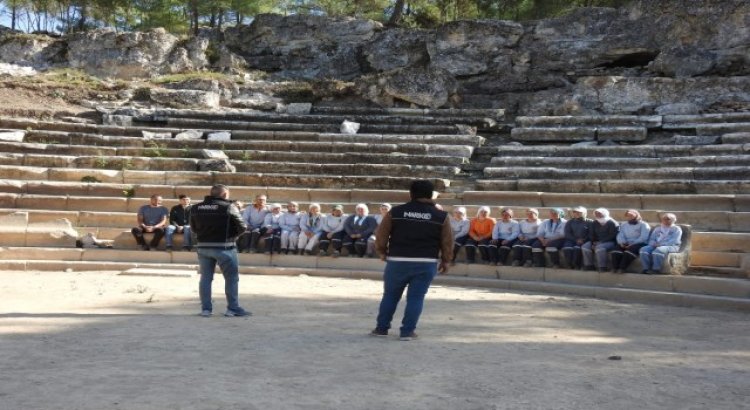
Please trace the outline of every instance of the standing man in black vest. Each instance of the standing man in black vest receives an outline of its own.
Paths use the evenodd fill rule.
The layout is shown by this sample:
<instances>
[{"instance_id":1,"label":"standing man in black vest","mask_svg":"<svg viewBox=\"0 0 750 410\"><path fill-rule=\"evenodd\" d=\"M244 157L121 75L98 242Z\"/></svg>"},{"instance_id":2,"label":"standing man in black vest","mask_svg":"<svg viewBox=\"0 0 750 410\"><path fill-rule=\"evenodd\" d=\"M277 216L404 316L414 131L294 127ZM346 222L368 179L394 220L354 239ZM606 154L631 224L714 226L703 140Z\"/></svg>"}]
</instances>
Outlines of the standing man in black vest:
<instances>
[{"instance_id":1,"label":"standing man in black vest","mask_svg":"<svg viewBox=\"0 0 750 410\"><path fill-rule=\"evenodd\" d=\"M223 185L215 185L211 188L210 195L205 197L204 201L192 207L190 217L190 226L197 236L197 253L201 277L199 287L199 291L202 307L201 316L208 317L212 315L211 287L215 268L218 263L224 277L227 306L225 316L250 316L249 312L240 307L238 297L239 268L236 246L236 240L239 235L245 232L247 226L236 204L229 200L229 189Z\"/></svg>"},{"instance_id":2,"label":"standing man in black vest","mask_svg":"<svg viewBox=\"0 0 750 410\"><path fill-rule=\"evenodd\" d=\"M406 306L400 332L400 340L414 340L417 336L415 331L423 306L424 298L431 283L438 272L443 273L447 271L453 252L453 235L448 214L437 208L432 200L434 185L429 180L414 180L411 185L410 190L411 202L392 208L384 217L376 233L376 249L382 260L386 261L384 276L384 292L380 305L376 328L370 334L374 336L387 336L394 313L405 289L408 285Z\"/></svg>"}]
</instances>

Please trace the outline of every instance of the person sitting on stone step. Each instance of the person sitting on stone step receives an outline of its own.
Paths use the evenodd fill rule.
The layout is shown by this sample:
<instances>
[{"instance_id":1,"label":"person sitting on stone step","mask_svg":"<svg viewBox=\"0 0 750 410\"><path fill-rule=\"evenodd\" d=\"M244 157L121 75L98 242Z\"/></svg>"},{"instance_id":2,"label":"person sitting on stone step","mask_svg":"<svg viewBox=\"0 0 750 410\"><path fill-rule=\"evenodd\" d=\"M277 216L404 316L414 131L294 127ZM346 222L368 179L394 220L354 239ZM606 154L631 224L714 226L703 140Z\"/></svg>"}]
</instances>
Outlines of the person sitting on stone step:
<instances>
[{"instance_id":1,"label":"person sitting on stone step","mask_svg":"<svg viewBox=\"0 0 750 410\"><path fill-rule=\"evenodd\" d=\"M172 250L173 246L173 235L176 233L183 233L183 241L182 250L192 250L192 241L191 230L189 224L191 205L191 198L184 194L179 194L179 203L171 208L169 216L169 224L166 228L165 236L166 248L168 250Z\"/></svg>"},{"instance_id":2,"label":"person sitting on stone step","mask_svg":"<svg viewBox=\"0 0 750 410\"><path fill-rule=\"evenodd\" d=\"M339 257L342 244L343 236L346 234L344 230L344 224L347 217L343 212L343 205L334 205L330 214L324 217L322 221L321 232L319 243L319 255L324 256L328 255L329 247L332 248L331 254L335 257Z\"/></svg>"},{"instance_id":3,"label":"person sitting on stone step","mask_svg":"<svg viewBox=\"0 0 750 410\"><path fill-rule=\"evenodd\" d=\"M492 232L496 223L495 219L490 217L491 209L487 206L481 206L478 210L475 218L470 221L469 237L465 245L466 255L468 263L472 264L476 262L476 250L479 249L481 260L485 263L490 263L489 251L488 247L492 236Z\"/></svg>"},{"instance_id":4,"label":"person sitting on stone step","mask_svg":"<svg viewBox=\"0 0 750 410\"><path fill-rule=\"evenodd\" d=\"M602 208L597 208L594 212L594 221L591 225L591 242L584 244L581 248L583 258L584 270L597 270L600 272L604 272L608 270L607 256L609 251L616 247L616 239L619 229L619 224L610 217L608 209Z\"/></svg>"},{"instance_id":5,"label":"person sitting on stone step","mask_svg":"<svg viewBox=\"0 0 750 410\"><path fill-rule=\"evenodd\" d=\"M582 254L581 247L590 241L592 220L587 218L587 208L579 206L572 209L572 218L567 221L565 225L565 240L563 246L563 251L568 268L573 269L580 269L582 266Z\"/></svg>"},{"instance_id":6,"label":"person sitting on stone step","mask_svg":"<svg viewBox=\"0 0 750 410\"><path fill-rule=\"evenodd\" d=\"M297 248L299 235L301 231L300 222L302 214L298 210L298 203L293 201L292 201L287 204L287 210L280 219L279 224L281 229L280 248L281 253L288 254L291 252L293 254L297 254Z\"/></svg>"},{"instance_id":7,"label":"person sitting on stone step","mask_svg":"<svg viewBox=\"0 0 750 410\"><path fill-rule=\"evenodd\" d=\"M270 212L266 204L267 200L267 196L262 194L257 194L252 205L245 208L242 212L242 217L248 226L246 231L238 240L238 252L257 252L259 240L266 233L266 229L264 225L266 215Z\"/></svg>"},{"instance_id":8,"label":"person sitting on stone step","mask_svg":"<svg viewBox=\"0 0 750 410\"><path fill-rule=\"evenodd\" d=\"M347 248L349 252L349 256L356 256L363 257L366 251L368 238L374 233L377 226L377 222L373 217L368 215L369 210L366 204L362 203L356 205L355 210L355 214L351 215L345 220L344 227L345 234L342 245Z\"/></svg>"},{"instance_id":9,"label":"person sitting on stone step","mask_svg":"<svg viewBox=\"0 0 750 410\"><path fill-rule=\"evenodd\" d=\"M470 221L466 216L467 209L462 206L455 209L451 218L450 219L451 227L454 235L454 250L451 265L455 265L457 254L462 246L465 246L469 238Z\"/></svg>"},{"instance_id":10,"label":"person sitting on stone step","mask_svg":"<svg viewBox=\"0 0 750 410\"><path fill-rule=\"evenodd\" d=\"M281 210L281 204L275 203L270 206L270 212L265 217L264 223L265 233L264 239L265 241L265 254L279 253L280 249L280 241L281 233L280 220L283 214Z\"/></svg>"},{"instance_id":11,"label":"person sitting on stone step","mask_svg":"<svg viewBox=\"0 0 750 410\"><path fill-rule=\"evenodd\" d=\"M539 211L535 208L528 208L526 211L527 218L519 222L520 228L520 233L518 237L518 241L512 247L514 260L512 266L519 266L532 267L532 247L540 241L537 238L539 227L542 222L538 218Z\"/></svg>"},{"instance_id":12,"label":"person sitting on stone step","mask_svg":"<svg viewBox=\"0 0 750 410\"><path fill-rule=\"evenodd\" d=\"M661 224L652 230L648 241L648 245L640 249L639 254L642 264L642 274L660 274L665 259L669 253L678 252L680 248L682 235L682 230L679 226L675 225L677 218L675 214L671 213L667 213L661 216Z\"/></svg>"},{"instance_id":13,"label":"person sitting on stone step","mask_svg":"<svg viewBox=\"0 0 750 410\"><path fill-rule=\"evenodd\" d=\"M564 226L566 225L565 212L562 208L554 208L549 211L550 218L544 221L541 225L538 231L537 236L538 241L532 246L532 253L533 265L536 267L545 267L545 260L544 251L549 255L552 268L558 268L560 264L560 257L559 252L565 240Z\"/></svg>"},{"instance_id":14,"label":"person sitting on stone step","mask_svg":"<svg viewBox=\"0 0 750 410\"><path fill-rule=\"evenodd\" d=\"M298 251L307 255L311 255L315 246L317 245L319 238L322 232L322 221L324 216L320 211L320 205L316 203L311 203L308 208L308 212L302 215L300 219L300 231L297 247Z\"/></svg>"},{"instance_id":15,"label":"person sitting on stone step","mask_svg":"<svg viewBox=\"0 0 750 410\"><path fill-rule=\"evenodd\" d=\"M491 262L498 266L503 266L507 261L508 256L520 233L520 226L519 222L512 219L514 211L510 208L503 208L501 211L501 219L495 225L493 229L492 236L489 247Z\"/></svg>"},{"instance_id":16,"label":"person sitting on stone step","mask_svg":"<svg viewBox=\"0 0 750 410\"><path fill-rule=\"evenodd\" d=\"M376 231L383 218L392 208L391 204L387 203L384 203L379 206L379 214L372 217L377 221ZM375 245L376 237L374 233L368 239L367 243L367 247L366 256L373 259L376 255L375 249Z\"/></svg>"},{"instance_id":17,"label":"person sitting on stone step","mask_svg":"<svg viewBox=\"0 0 750 410\"><path fill-rule=\"evenodd\" d=\"M150 203L140 207L137 213L137 220L138 226L132 228L131 232L139 246L144 250L149 250L157 247L161 239L165 234L165 230L169 220L169 211L166 207L162 206L162 196L154 193L150 198ZM153 233L154 235L149 245L145 243L144 233Z\"/></svg>"},{"instance_id":18,"label":"person sitting on stone step","mask_svg":"<svg viewBox=\"0 0 750 410\"><path fill-rule=\"evenodd\" d=\"M638 258L640 249L647 245L648 240L650 233L650 228L649 224L642 220L640 213L634 209L630 209L625 212L626 221L624 221L620 224L618 234L616 238L617 246L611 253L613 269L618 273L624 273L634 259Z\"/></svg>"}]
</instances>

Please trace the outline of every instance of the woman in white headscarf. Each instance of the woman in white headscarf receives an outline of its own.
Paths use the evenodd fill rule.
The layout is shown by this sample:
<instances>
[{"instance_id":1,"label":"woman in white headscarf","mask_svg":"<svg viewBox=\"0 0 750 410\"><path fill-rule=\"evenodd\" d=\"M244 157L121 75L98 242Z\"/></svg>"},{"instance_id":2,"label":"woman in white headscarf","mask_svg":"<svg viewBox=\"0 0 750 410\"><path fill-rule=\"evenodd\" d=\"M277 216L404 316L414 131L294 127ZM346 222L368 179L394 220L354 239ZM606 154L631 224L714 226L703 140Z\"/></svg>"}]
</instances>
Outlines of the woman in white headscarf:
<instances>
[{"instance_id":1,"label":"woman in white headscarf","mask_svg":"<svg viewBox=\"0 0 750 410\"><path fill-rule=\"evenodd\" d=\"M677 219L675 214L671 213L667 213L661 216L661 224L653 229L648 240L648 245L640 249L640 257L642 264L642 274L656 274L661 273L664 260L669 253L678 252L681 244L682 230L679 226L675 225Z\"/></svg>"},{"instance_id":2,"label":"woman in white headscarf","mask_svg":"<svg viewBox=\"0 0 750 410\"><path fill-rule=\"evenodd\" d=\"M587 209L581 206L577 206L571 210L572 218L567 221L564 228L565 238L562 249L565 256L566 263L570 269L580 269L582 266L582 254L581 247L590 241L592 220L587 218Z\"/></svg>"},{"instance_id":3,"label":"woman in white headscarf","mask_svg":"<svg viewBox=\"0 0 750 410\"><path fill-rule=\"evenodd\" d=\"M492 233L496 220L490 217L491 209L487 206L481 206L478 211L476 218L472 219L470 223L469 238L466 243L465 247L467 256L467 263L475 263L475 252L478 247L483 263L490 263L488 246L491 239Z\"/></svg>"},{"instance_id":4,"label":"woman in white headscarf","mask_svg":"<svg viewBox=\"0 0 750 410\"><path fill-rule=\"evenodd\" d=\"M460 248L464 246L469 238L470 222L466 215L467 211L466 208L461 206L457 208L453 211L453 215L450 220L451 226L454 236L454 247L453 258L451 263L454 264Z\"/></svg>"},{"instance_id":5,"label":"woman in white headscarf","mask_svg":"<svg viewBox=\"0 0 750 410\"><path fill-rule=\"evenodd\" d=\"M624 273L634 259L638 258L639 252L642 247L646 246L650 232L650 227L642 218L639 212L633 208L625 212L625 216L626 220L621 223L617 239L617 246L611 253L613 269L618 273Z\"/></svg>"},{"instance_id":6,"label":"woman in white headscarf","mask_svg":"<svg viewBox=\"0 0 750 410\"><path fill-rule=\"evenodd\" d=\"M616 247L616 239L619 229L618 223L611 218L608 210L604 208L597 208L594 213L595 218L592 224L591 235L591 242L584 244L581 249L583 254L584 270L597 270L602 273L607 270L607 253Z\"/></svg>"}]
</instances>

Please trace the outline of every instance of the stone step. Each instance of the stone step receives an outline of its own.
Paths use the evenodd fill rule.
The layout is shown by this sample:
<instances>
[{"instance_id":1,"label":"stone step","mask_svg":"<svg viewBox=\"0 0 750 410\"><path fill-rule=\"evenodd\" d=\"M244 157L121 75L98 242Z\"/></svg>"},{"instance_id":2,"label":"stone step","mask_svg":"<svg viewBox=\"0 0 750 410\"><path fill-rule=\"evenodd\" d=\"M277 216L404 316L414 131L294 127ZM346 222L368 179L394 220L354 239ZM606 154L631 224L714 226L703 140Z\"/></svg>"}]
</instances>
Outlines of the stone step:
<instances>
[{"instance_id":1,"label":"stone step","mask_svg":"<svg viewBox=\"0 0 750 410\"><path fill-rule=\"evenodd\" d=\"M505 109L443 109L389 108L374 107L340 106L321 106L313 105L311 112L315 114L342 115L350 114L365 115L387 115L410 116L427 116L440 117L444 116L455 117L486 117L494 119L504 119Z\"/></svg>"},{"instance_id":2,"label":"stone step","mask_svg":"<svg viewBox=\"0 0 750 410\"><path fill-rule=\"evenodd\" d=\"M721 138L722 143L727 144L750 144L750 132L741 132L737 133L731 133L722 135Z\"/></svg>"},{"instance_id":3,"label":"stone step","mask_svg":"<svg viewBox=\"0 0 750 410\"><path fill-rule=\"evenodd\" d=\"M108 136L86 133L43 131L29 131L23 142L55 145L59 144L93 146L143 148L151 152L153 156L164 156L162 149L179 149L186 153L191 149L251 150L295 152L369 153L400 153L412 155L422 155L453 156L470 158L475 147L468 145L434 144L422 143L374 143L352 142L308 141L301 142L266 140L257 141L249 140L211 141L201 140L145 139L141 137Z\"/></svg>"},{"instance_id":4,"label":"stone step","mask_svg":"<svg viewBox=\"0 0 750 410\"><path fill-rule=\"evenodd\" d=\"M636 142L645 141L647 134L647 129L644 127L563 127L557 128L535 127L528 127L524 128L515 128L511 130L511 139L524 142L570 142L593 141L608 141Z\"/></svg>"},{"instance_id":5,"label":"stone step","mask_svg":"<svg viewBox=\"0 0 750 410\"><path fill-rule=\"evenodd\" d=\"M224 150L225 154L233 160L258 160L262 161L299 162L304 159L325 163L344 163L349 162L362 163L387 163L404 164L458 166L469 162L468 158L452 156L434 155L427 156L398 153L330 153L275 151L245 150ZM84 145L64 145L60 143L50 144L48 138L37 136L28 139L42 141L46 143L0 142L0 152L8 153L106 157L113 156L178 158L202 158L202 148L167 148L157 144L150 147L111 147Z\"/></svg>"},{"instance_id":6,"label":"stone step","mask_svg":"<svg viewBox=\"0 0 750 410\"><path fill-rule=\"evenodd\" d=\"M616 194L576 192L562 193L551 192L497 191L487 190L485 191L466 191L462 193L461 198L463 204L488 205L507 205L529 207L553 207L557 206L572 207L580 205L592 209L597 207L660 210L687 211L713 211L750 212L750 197L746 195L672 195L658 194L654 195L642 194Z\"/></svg>"},{"instance_id":7,"label":"stone step","mask_svg":"<svg viewBox=\"0 0 750 410\"><path fill-rule=\"evenodd\" d=\"M746 232L696 232L692 239L694 248L709 252L725 252L750 254L750 233Z\"/></svg>"},{"instance_id":8,"label":"stone step","mask_svg":"<svg viewBox=\"0 0 750 410\"><path fill-rule=\"evenodd\" d=\"M641 116L619 115L597 115L595 116L520 116L515 118L516 126L525 128L536 127L569 127L592 126L619 127L634 127L659 128L662 124L662 116Z\"/></svg>"},{"instance_id":9,"label":"stone step","mask_svg":"<svg viewBox=\"0 0 750 410\"><path fill-rule=\"evenodd\" d=\"M750 281L742 279L690 276L622 274L602 273L543 268L530 268L494 267L462 264L454 267L449 273L438 277L439 282L465 286L477 286L478 282L470 284L466 280L483 278L482 286L547 292L552 291L577 294L621 299L635 296L637 301L685 304L695 298L704 306L716 307L741 306L750 311ZM192 270L196 268L196 257L194 252L146 252L130 250L37 248L0 248L0 270L96 270L107 271L139 268ZM239 254L241 273L272 273L277 274L287 270L289 274L300 274L296 269L304 269L304 273L315 275L349 275L344 273L353 270L373 273L373 277L382 275L383 263L375 259L315 257L305 256L269 256L253 254ZM524 288L535 283L540 286ZM712 295L722 299L709 299ZM281 269L274 273L268 270Z\"/></svg>"},{"instance_id":10,"label":"stone step","mask_svg":"<svg viewBox=\"0 0 750 410\"><path fill-rule=\"evenodd\" d=\"M619 169L616 164L608 169L577 168L573 166L562 168L547 166L522 166L488 167L484 169L484 178L529 179L588 179L617 180L640 179L678 179L686 181L697 180L730 180L747 181L750 174L750 166L683 167L655 168L639 168Z\"/></svg>"},{"instance_id":11,"label":"stone step","mask_svg":"<svg viewBox=\"0 0 750 410\"><path fill-rule=\"evenodd\" d=\"M750 112L729 112L727 113L718 113L694 115L667 115L663 116L663 124L667 126L674 126L680 124L687 124L691 125L695 124L712 123L750 122Z\"/></svg>"},{"instance_id":12,"label":"stone step","mask_svg":"<svg viewBox=\"0 0 750 410\"><path fill-rule=\"evenodd\" d=\"M290 162L277 162L243 161L234 163L238 172L246 172L269 173L330 175L365 176L394 176L418 178L426 176L437 177L449 177L457 175L461 170L457 167L422 165L384 164L351 163L345 164L294 163Z\"/></svg>"},{"instance_id":13,"label":"stone step","mask_svg":"<svg viewBox=\"0 0 750 410\"><path fill-rule=\"evenodd\" d=\"M272 113L244 110L232 110L212 111L177 109L153 109L155 110L125 108L113 111L112 115L131 117L138 122L160 122L171 118L178 119L195 119L211 121L273 122L309 124L334 124L338 126L345 120L366 124L423 125L429 124L448 125L464 124L487 128L494 127L497 123L495 118L483 116L472 116L399 115L377 114L323 114L319 113L309 114Z\"/></svg>"},{"instance_id":14,"label":"stone step","mask_svg":"<svg viewBox=\"0 0 750 410\"><path fill-rule=\"evenodd\" d=\"M58 181L0 179L0 192L10 194L52 195L63 196L130 198L147 198L154 194L160 195L167 199L175 199L182 193L197 199L201 199L210 191L211 184L201 185L133 184L70 182ZM294 200L304 202L354 203L365 202L375 203L392 202L406 202L409 198L408 190L390 189L386 190L349 188L335 188L329 189L250 185L246 186L230 185L232 197L244 200L251 200L258 194L268 195L269 202ZM5 201L15 200L5 195Z\"/></svg>"},{"instance_id":15,"label":"stone step","mask_svg":"<svg viewBox=\"0 0 750 410\"><path fill-rule=\"evenodd\" d=\"M406 189L414 178L411 177L385 176L345 176L308 174L304 175L292 174L230 173L208 171L204 172L190 171L156 171L112 170L77 168L55 168L0 165L0 179L64 181L71 182L100 182L120 184L196 185L224 184L231 186L265 186L325 188L355 188L366 186L376 189ZM435 185L436 190L443 190L450 185L449 179L429 178Z\"/></svg>"},{"instance_id":16,"label":"stone step","mask_svg":"<svg viewBox=\"0 0 750 410\"><path fill-rule=\"evenodd\" d=\"M691 264L698 266L725 267L734 268L741 268L742 264L743 258L748 257L748 254L742 253L718 252L710 252L693 250L691 253Z\"/></svg>"},{"instance_id":17,"label":"stone step","mask_svg":"<svg viewBox=\"0 0 750 410\"><path fill-rule=\"evenodd\" d=\"M695 130L697 135L708 136L721 135L731 133L746 132L750 132L750 122L737 122L735 123L691 123L669 124L664 124L663 127L666 130L671 130L675 131L680 130Z\"/></svg>"},{"instance_id":18,"label":"stone step","mask_svg":"<svg viewBox=\"0 0 750 410\"><path fill-rule=\"evenodd\" d=\"M687 180L683 178L679 179L639 179L627 180L572 179L568 174L565 178L555 179L548 176L547 179L520 179L516 180L498 179L485 179L476 181L477 190L500 191L513 191L566 192L605 193L637 194L750 194L750 181L744 180Z\"/></svg>"},{"instance_id":19,"label":"stone step","mask_svg":"<svg viewBox=\"0 0 750 410\"><path fill-rule=\"evenodd\" d=\"M341 124L317 124L289 122L260 122L207 120L186 118L166 118L166 128L190 128L222 130L245 130L268 131L297 131L331 133L335 133L340 131ZM360 124L359 132L377 134L465 134L464 128L453 125L394 124L366 124Z\"/></svg>"},{"instance_id":20,"label":"stone step","mask_svg":"<svg viewBox=\"0 0 750 410\"><path fill-rule=\"evenodd\" d=\"M589 157L612 158L657 158L697 156L742 155L750 154L750 144L721 144L719 145L682 146L670 145L645 145L587 146L520 146L506 145L494 147L481 147L476 149L477 155L488 155L505 157L524 156L563 157Z\"/></svg>"},{"instance_id":21,"label":"stone step","mask_svg":"<svg viewBox=\"0 0 750 410\"><path fill-rule=\"evenodd\" d=\"M724 267L702 266L697 266L691 266L691 275L699 275L704 276L708 275L716 277L729 278L744 278L750 279L750 274L747 273L747 269L739 268Z\"/></svg>"},{"instance_id":22,"label":"stone step","mask_svg":"<svg viewBox=\"0 0 750 410\"><path fill-rule=\"evenodd\" d=\"M588 157L554 157L532 156L514 156L492 157L491 162L492 167L542 166L577 169L584 168L597 169L657 168L688 167L713 167L736 166L750 166L750 155L731 155L729 156L694 156L659 158L610 158Z\"/></svg>"}]
</instances>

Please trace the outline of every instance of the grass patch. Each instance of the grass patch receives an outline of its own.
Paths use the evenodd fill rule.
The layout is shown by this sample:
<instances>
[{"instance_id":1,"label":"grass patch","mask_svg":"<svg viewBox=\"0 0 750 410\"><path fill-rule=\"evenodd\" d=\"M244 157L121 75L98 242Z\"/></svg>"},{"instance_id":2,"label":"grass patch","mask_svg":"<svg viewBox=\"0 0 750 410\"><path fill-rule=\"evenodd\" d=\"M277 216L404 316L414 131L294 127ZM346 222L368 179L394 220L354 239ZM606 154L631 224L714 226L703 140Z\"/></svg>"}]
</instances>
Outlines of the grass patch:
<instances>
[{"instance_id":1,"label":"grass patch","mask_svg":"<svg viewBox=\"0 0 750 410\"><path fill-rule=\"evenodd\" d=\"M189 72L167 75L155 78L151 82L158 85L183 82L193 80L209 80L228 81L232 82L235 80L230 76L222 73L207 71L193 71Z\"/></svg>"}]
</instances>

